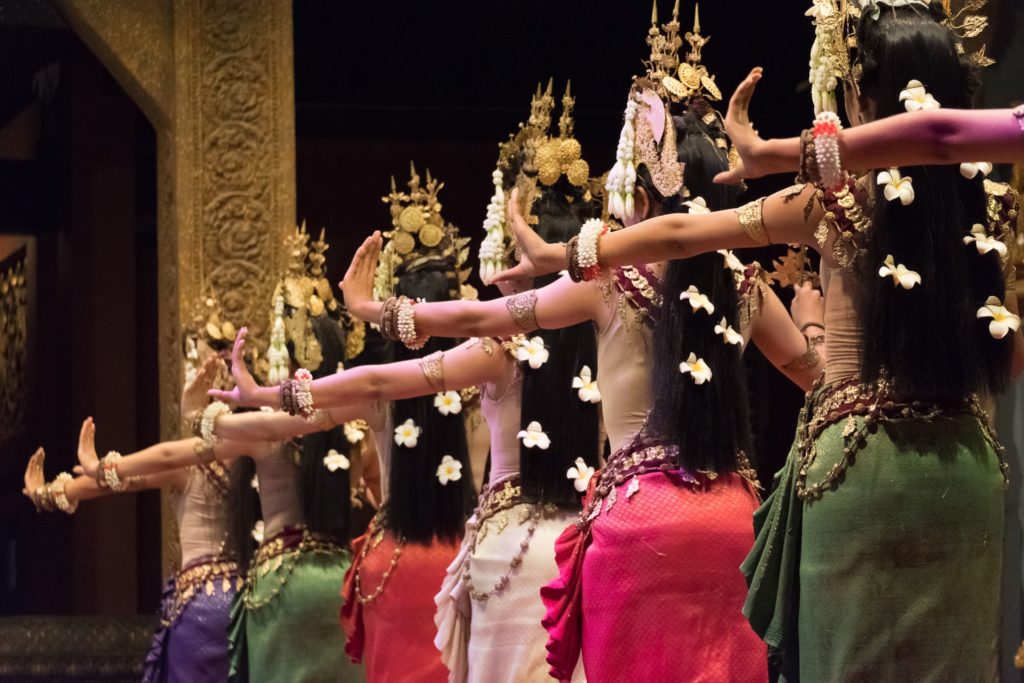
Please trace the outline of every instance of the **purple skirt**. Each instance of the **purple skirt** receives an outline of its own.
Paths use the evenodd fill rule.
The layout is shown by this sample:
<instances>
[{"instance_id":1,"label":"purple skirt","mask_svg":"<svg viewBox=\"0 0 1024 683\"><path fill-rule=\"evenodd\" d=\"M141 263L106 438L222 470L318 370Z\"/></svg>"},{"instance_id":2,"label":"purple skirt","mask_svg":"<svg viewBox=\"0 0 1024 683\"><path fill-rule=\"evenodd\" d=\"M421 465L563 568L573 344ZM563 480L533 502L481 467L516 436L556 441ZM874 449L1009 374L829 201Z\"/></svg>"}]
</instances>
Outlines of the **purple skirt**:
<instances>
[{"instance_id":1,"label":"purple skirt","mask_svg":"<svg viewBox=\"0 0 1024 683\"><path fill-rule=\"evenodd\" d=\"M228 678L228 635L231 607L240 580L234 563L216 559L204 558L193 563L167 582L161 602L161 625L156 632L144 665L143 683L224 683Z\"/></svg>"}]
</instances>

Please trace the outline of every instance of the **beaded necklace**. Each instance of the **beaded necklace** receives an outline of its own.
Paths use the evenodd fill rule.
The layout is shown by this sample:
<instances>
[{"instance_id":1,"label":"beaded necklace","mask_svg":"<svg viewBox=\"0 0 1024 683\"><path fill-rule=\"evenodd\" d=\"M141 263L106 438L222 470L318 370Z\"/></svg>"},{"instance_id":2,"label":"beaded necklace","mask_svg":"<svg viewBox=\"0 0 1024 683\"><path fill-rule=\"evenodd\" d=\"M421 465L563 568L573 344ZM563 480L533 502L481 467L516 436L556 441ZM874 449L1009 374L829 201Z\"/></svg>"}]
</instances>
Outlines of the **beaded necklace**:
<instances>
[{"instance_id":1,"label":"beaded necklace","mask_svg":"<svg viewBox=\"0 0 1024 683\"><path fill-rule=\"evenodd\" d=\"M401 539L396 539L396 544L388 567L383 574L380 583L374 591L368 595L364 595L362 588L362 565L372 546L376 547L382 542L385 531L380 525L382 513L378 513L373 519L368 530L367 537L360 551L356 566L354 580L354 586L356 598L360 604L365 605L370 603L380 597L399 561L405 542Z\"/></svg>"}]
</instances>

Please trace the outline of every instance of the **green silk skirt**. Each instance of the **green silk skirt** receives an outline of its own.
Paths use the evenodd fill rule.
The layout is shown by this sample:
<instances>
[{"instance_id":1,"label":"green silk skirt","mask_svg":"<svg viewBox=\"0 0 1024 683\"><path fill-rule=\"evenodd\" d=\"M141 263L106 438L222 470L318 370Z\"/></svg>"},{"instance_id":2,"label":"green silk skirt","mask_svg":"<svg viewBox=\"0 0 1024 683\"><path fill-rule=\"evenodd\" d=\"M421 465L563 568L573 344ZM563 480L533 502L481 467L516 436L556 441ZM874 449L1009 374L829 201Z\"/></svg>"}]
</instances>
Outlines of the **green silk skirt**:
<instances>
[{"instance_id":1,"label":"green silk skirt","mask_svg":"<svg viewBox=\"0 0 1024 683\"><path fill-rule=\"evenodd\" d=\"M231 681L242 683L280 683L286 681L309 683L362 683L365 679L363 667L350 662L344 651L345 637L337 621L342 602L340 591L344 577L352 559L350 551L336 546L313 544L314 547L294 548L257 559L250 571L248 586L239 595L233 607L231 635Z\"/></svg>"},{"instance_id":2,"label":"green silk skirt","mask_svg":"<svg viewBox=\"0 0 1024 683\"><path fill-rule=\"evenodd\" d=\"M757 541L743 568L751 588L744 610L756 632L784 656L783 678L793 681L996 681L1004 483L999 455L978 415L962 410L909 418L891 417L866 425L864 415L842 416L815 434L813 459L808 461L806 443L801 445L801 429L775 491L754 517ZM816 495L800 498L797 491L835 479ZM860 438L847 463L843 454Z\"/></svg>"}]
</instances>

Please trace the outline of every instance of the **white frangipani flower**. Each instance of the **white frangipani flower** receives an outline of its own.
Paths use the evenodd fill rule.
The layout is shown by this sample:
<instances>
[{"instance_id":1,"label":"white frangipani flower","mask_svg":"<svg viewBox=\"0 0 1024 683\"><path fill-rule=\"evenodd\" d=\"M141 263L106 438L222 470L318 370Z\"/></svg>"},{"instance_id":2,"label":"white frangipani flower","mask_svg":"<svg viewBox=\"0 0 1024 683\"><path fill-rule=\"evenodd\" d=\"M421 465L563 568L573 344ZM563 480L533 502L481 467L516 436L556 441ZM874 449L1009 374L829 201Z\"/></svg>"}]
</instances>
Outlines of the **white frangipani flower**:
<instances>
[{"instance_id":1,"label":"white frangipani flower","mask_svg":"<svg viewBox=\"0 0 1024 683\"><path fill-rule=\"evenodd\" d=\"M903 206L909 205L914 202L915 195L911 176L902 177L898 169L894 168L887 171L882 171L877 174L876 181L878 185L884 185L883 193L886 200L891 201L899 199Z\"/></svg>"},{"instance_id":2,"label":"white frangipani flower","mask_svg":"<svg viewBox=\"0 0 1024 683\"><path fill-rule=\"evenodd\" d=\"M255 491L259 492L259 483L258 476L254 475L251 480L250 484L252 489L257 490Z\"/></svg>"},{"instance_id":3,"label":"white frangipani flower","mask_svg":"<svg viewBox=\"0 0 1024 683\"><path fill-rule=\"evenodd\" d=\"M362 423L358 421L352 421L344 423L343 430L345 435L350 444L354 444L357 443L365 438L365 430Z\"/></svg>"},{"instance_id":4,"label":"white frangipani flower","mask_svg":"<svg viewBox=\"0 0 1024 683\"><path fill-rule=\"evenodd\" d=\"M987 176L993 171L993 164L989 162L965 162L960 164L960 172L963 177L970 180L976 177L980 172L983 176Z\"/></svg>"},{"instance_id":5,"label":"white frangipani flower","mask_svg":"<svg viewBox=\"0 0 1024 683\"><path fill-rule=\"evenodd\" d=\"M326 468L331 472L335 472L339 470L350 470L350 461L346 456L335 449L330 449L327 454L323 459L323 462Z\"/></svg>"},{"instance_id":6,"label":"white frangipani flower","mask_svg":"<svg viewBox=\"0 0 1024 683\"><path fill-rule=\"evenodd\" d=\"M706 200L702 197L695 197L694 199L684 202L683 205L689 208L689 214L707 214L711 212L706 203Z\"/></svg>"},{"instance_id":7,"label":"white frangipani flower","mask_svg":"<svg viewBox=\"0 0 1024 683\"><path fill-rule=\"evenodd\" d=\"M741 345L743 342L743 336L729 325L725 317L722 317L721 321L714 327L714 333L722 335L725 343L730 344Z\"/></svg>"},{"instance_id":8,"label":"white frangipani flower","mask_svg":"<svg viewBox=\"0 0 1024 683\"><path fill-rule=\"evenodd\" d=\"M570 467L567 471L566 476L569 480L572 480L575 490L580 493L584 493L587 489L590 481L595 473L595 468L590 466L581 458L576 458L574 467Z\"/></svg>"},{"instance_id":9,"label":"white frangipani flower","mask_svg":"<svg viewBox=\"0 0 1024 683\"><path fill-rule=\"evenodd\" d=\"M592 403L599 403L601 400L601 396L596 379L592 379L592 372L589 366L584 365L581 370L579 376L573 378L572 383L572 388L578 389L578 396L581 401Z\"/></svg>"},{"instance_id":10,"label":"white frangipani flower","mask_svg":"<svg viewBox=\"0 0 1024 683\"><path fill-rule=\"evenodd\" d=\"M923 110L939 109L941 105L926 89L924 85L919 81L915 79L908 82L907 87L899 94L899 100L904 103L905 108L907 112L913 112Z\"/></svg>"},{"instance_id":11,"label":"white frangipani flower","mask_svg":"<svg viewBox=\"0 0 1024 683\"><path fill-rule=\"evenodd\" d=\"M417 426L411 418L394 429L394 440L396 445L408 448L415 448L418 442L418 438L421 433L421 428Z\"/></svg>"},{"instance_id":12,"label":"white frangipani flower","mask_svg":"<svg viewBox=\"0 0 1024 683\"><path fill-rule=\"evenodd\" d=\"M695 285L690 285L688 289L680 293L679 300L688 300L694 313L701 309L705 310L709 315L713 314L715 308L713 304L706 295L700 293Z\"/></svg>"},{"instance_id":13,"label":"white frangipani flower","mask_svg":"<svg viewBox=\"0 0 1024 683\"><path fill-rule=\"evenodd\" d=\"M531 421L525 430L521 430L517 435L517 438L521 439L524 446L528 448L532 448L536 447L546 451L550 446L550 439L543 430L541 424L536 421Z\"/></svg>"},{"instance_id":14,"label":"white frangipani flower","mask_svg":"<svg viewBox=\"0 0 1024 683\"><path fill-rule=\"evenodd\" d=\"M703 359L697 358L694 353L690 353L687 359L679 365L679 369L682 374L689 374L695 384L700 385L710 381L712 377L712 370Z\"/></svg>"},{"instance_id":15,"label":"white frangipani flower","mask_svg":"<svg viewBox=\"0 0 1024 683\"><path fill-rule=\"evenodd\" d=\"M462 476L462 463L456 460L450 455L444 455L436 471L437 480L443 485L447 485L448 481L459 481Z\"/></svg>"},{"instance_id":16,"label":"white frangipani flower","mask_svg":"<svg viewBox=\"0 0 1024 683\"><path fill-rule=\"evenodd\" d=\"M264 540L264 532L265 526L263 520L260 520L255 523L253 530L252 529L251 533L252 538L256 541L257 544L262 544Z\"/></svg>"},{"instance_id":17,"label":"white frangipani flower","mask_svg":"<svg viewBox=\"0 0 1024 683\"><path fill-rule=\"evenodd\" d=\"M1005 256L1007 252L1007 248L1005 244L996 237L988 235L984 225L977 223L972 226L971 232L963 238L964 245L974 244L979 254L986 254L991 251L995 251L1001 256Z\"/></svg>"},{"instance_id":18,"label":"white frangipani flower","mask_svg":"<svg viewBox=\"0 0 1024 683\"><path fill-rule=\"evenodd\" d=\"M730 250L726 249L718 250L717 253L723 256L725 261L725 267L733 271L742 273L745 269L745 267L741 260Z\"/></svg>"},{"instance_id":19,"label":"white frangipani flower","mask_svg":"<svg viewBox=\"0 0 1024 683\"><path fill-rule=\"evenodd\" d=\"M549 352L545 347L543 339L536 335L535 337L528 339L524 337L520 339L516 351L516 356L518 360L527 362L532 369L538 369L549 359Z\"/></svg>"},{"instance_id":20,"label":"white frangipani flower","mask_svg":"<svg viewBox=\"0 0 1024 683\"><path fill-rule=\"evenodd\" d=\"M916 272L909 269L903 264L894 264L894 258L891 254L886 257L878 272L880 277L892 277L895 286L899 286L907 290L911 289L915 286L921 284L921 276Z\"/></svg>"},{"instance_id":21,"label":"white frangipani flower","mask_svg":"<svg viewBox=\"0 0 1024 683\"><path fill-rule=\"evenodd\" d=\"M448 391L444 392L439 392L434 399L434 407L444 416L460 414L462 407L462 402L460 394L455 391Z\"/></svg>"},{"instance_id":22,"label":"white frangipani flower","mask_svg":"<svg viewBox=\"0 0 1024 683\"><path fill-rule=\"evenodd\" d=\"M989 318L989 334L996 339L1003 339L1011 330L1015 332L1019 330L1020 324L1020 317L1003 306L1001 301L998 297L990 296L982 307L977 310L976 317L980 319Z\"/></svg>"}]
</instances>

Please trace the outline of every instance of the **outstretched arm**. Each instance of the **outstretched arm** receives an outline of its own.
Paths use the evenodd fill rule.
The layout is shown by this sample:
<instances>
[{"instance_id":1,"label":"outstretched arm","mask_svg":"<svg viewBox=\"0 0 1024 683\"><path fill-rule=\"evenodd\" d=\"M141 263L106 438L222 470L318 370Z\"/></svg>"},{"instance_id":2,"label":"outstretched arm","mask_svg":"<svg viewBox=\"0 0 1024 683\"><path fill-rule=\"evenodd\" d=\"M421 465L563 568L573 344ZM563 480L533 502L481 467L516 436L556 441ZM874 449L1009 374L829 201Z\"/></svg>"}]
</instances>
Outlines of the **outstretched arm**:
<instances>
[{"instance_id":1,"label":"outstretched arm","mask_svg":"<svg viewBox=\"0 0 1024 683\"><path fill-rule=\"evenodd\" d=\"M845 168L862 169L984 161L995 163L1014 163L1024 158L1024 117L1010 109L978 110L937 109L897 115L844 130L840 135L840 155ZM799 169L801 148L799 137L762 140L750 125L749 105L762 71L758 66L739 86L732 97L725 121L727 130L740 156L741 165L716 177L716 183L736 183L745 178L755 178L778 173L795 172Z\"/></svg>"}]
</instances>

